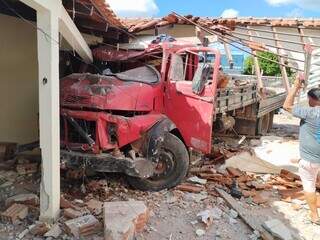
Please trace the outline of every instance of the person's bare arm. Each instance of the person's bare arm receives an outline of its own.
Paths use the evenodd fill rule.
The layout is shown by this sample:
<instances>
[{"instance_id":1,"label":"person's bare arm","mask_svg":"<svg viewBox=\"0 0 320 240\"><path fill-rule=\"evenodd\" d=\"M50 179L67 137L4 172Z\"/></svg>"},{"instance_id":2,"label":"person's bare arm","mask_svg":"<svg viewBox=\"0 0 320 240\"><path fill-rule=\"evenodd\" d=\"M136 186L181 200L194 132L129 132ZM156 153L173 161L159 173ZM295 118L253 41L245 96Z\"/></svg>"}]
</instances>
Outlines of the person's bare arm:
<instances>
[{"instance_id":1,"label":"person's bare arm","mask_svg":"<svg viewBox=\"0 0 320 240\"><path fill-rule=\"evenodd\" d=\"M291 113L294 105L295 96L296 97L298 93L302 86L303 79L304 78L300 76L302 75L298 76L297 76L296 80L293 86L290 90L283 105L283 108L287 111Z\"/></svg>"}]
</instances>

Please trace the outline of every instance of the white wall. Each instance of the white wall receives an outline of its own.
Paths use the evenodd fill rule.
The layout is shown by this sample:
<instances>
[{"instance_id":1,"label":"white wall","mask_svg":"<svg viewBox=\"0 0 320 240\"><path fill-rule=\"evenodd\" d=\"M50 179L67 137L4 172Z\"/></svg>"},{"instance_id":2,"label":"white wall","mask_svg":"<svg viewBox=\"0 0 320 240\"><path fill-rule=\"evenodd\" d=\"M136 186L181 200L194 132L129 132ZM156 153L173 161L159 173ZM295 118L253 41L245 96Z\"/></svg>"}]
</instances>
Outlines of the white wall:
<instances>
[{"instance_id":1,"label":"white wall","mask_svg":"<svg viewBox=\"0 0 320 240\"><path fill-rule=\"evenodd\" d=\"M36 30L31 26L24 22L20 19L0 14L0 104L0 141L12 141L22 143L30 142L38 139L38 74L37 51L37 37Z\"/></svg>"}]
</instances>

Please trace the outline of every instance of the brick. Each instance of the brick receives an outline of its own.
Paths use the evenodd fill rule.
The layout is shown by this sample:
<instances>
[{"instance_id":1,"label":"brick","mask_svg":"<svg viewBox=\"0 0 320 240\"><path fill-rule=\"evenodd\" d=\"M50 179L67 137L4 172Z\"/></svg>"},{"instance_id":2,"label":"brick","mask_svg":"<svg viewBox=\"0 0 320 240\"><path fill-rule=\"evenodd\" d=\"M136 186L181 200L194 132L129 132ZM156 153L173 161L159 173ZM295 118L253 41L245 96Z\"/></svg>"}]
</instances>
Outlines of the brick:
<instances>
[{"instance_id":1,"label":"brick","mask_svg":"<svg viewBox=\"0 0 320 240\"><path fill-rule=\"evenodd\" d=\"M256 193L256 194L252 199L254 203L258 204L262 204L268 202L268 198L264 197L259 193Z\"/></svg>"},{"instance_id":2,"label":"brick","mask_svg":"<svg viewBox=\"0 0 320 240\"><path fill-rule=\"evenodd\" d=\"M37 236L42 236L48 231L49 231L50 228L48 224L42 222L38 222L40 223L37 223L34 227L30 229L30 233Z\"/></svg>"},{"instance_id":3,"label":"brick","mask_svg":"<svg viewBox=\"0 0 320 240\"><path fill-rule=\"evenodd\" d=\"M283 169L282 169L280 173L280 177L285 179L289 181L301 180L299 175L293 173L287 170Z\"/></svg>"},{"instance_id":4,"label":"brick","mask_svg":"<svg viewBox=\"0 0 320 240\"><path fill-rule=\"evenodd\" d=\"M0 217L3 222L15 223L16 221L20 219L21 220L25 218L28 214L28 208L26 205L20 204L13 204L6 210L2 213L1 213Z\"/></svg>"},{"instance_id":5,"label":"brick","mask_svg":"<svg viewBox=\"0 0 320 240\"><path fill-rule=\"evenodd\" d=\"M232 167L227 167L226 169L231 176L234 177L239 177L244 174L243 173L243 172L236 168Z\"/></svg>"},{"instance_id":6,"label":"brick","mask_svg":"<svg viewBox=\"0 0 320 240\"><path fill-rule=\"evenodd\" d=\"M289 202L294 199L304 200L305 199L303 190L301 188L297 188L295 189L279 190L278 191L281 196L281 198L285 201Z\"/></svg>"},{"instance_id":7,"label":"brick","mask_svg":"<svg viewBox=\"0 0 320 240\"><path fill-rule=\"evenodd\" d=\"M248 197L254 197L256 195L256 191L252 190L253 191L242 190L242 193L245 198Z\"/></svg>"},{"instance_id":8,"label":"brick","mask_svg":"<svg viewBox=\"0 0 320 240\"><path fill-rule=\"evenodd\" d=\"M21 175L24 175L38 172L38 163L28 163L24 164L18 164L16 167L17 172Z\"/></svg>"},{"instance_id":9,"label":"brick","mask_svg":"<svg viewBox=\"0 0 320 240\"><path fill-rule=\"evenodd\" d=\"M91 201L86 202L86 205L90 212L95 215L98 215L102 213L103 202L93 199L89 200Z\"/></svg>"},{"instance_id":10,"label":"brick","mask_svg":"<svg viewBox=\"0 0 320 240\"><path fill-rule=\"evenodd\" d=\"M84 216L66 221L64 224L67 232L71 234L75 237L78 238L81 236L86 236L100 232L102 228L102 224L92 215L88 215Z\"/></svg>"},{"instance_id":11,"label":"brick","mask_svg":"<svg viewBox=\"0 0 320 240\"><path fill-rule=\"evenodd\" d=\"M205 189L204 186L188 183L184 183L179 185L176 187L177 190L189 192L198 193L204 190Z\"/></svg>"},{"instance_id":12,"label":"brick","mask_svg":"<svg viewBox=\"0 0 320 240\"><path fill-rule=\"evenodd\" d=\"M105 240L131 240L135 239L135 235L143 230L149 218L149 213L148 209L145 204L141 201L126 201L122 202L108 202L104 203L103 211L104 221L104 226Z\"/></svg>"},{"instance_id":13,"label":"brick","mask_svg":"<svg viewBox=\"0 0 320 240\"><path fill-rule=\"evenodd\" d=\"M31 193L29 194L19 194L11 197L6 200L6 202L5 202L7 207L13 204L14 203L18 203L27 205L38 206L39 204L39 197L36 195Z\"/></svg>"},{"instance_id":14,"label":"brick","mask_svg":"<svg viewBox=\"0 0 320 240\"><path fill-rule=\"evenodd\" d=\"M65 210L64 208L63 215L64 217L72 219L77 218L78 218L84 215L84 213L80 211L70 208L66 208Z\"/></svg>"},{"instance_id":15,"label":"brick","mask_svg":"<svg viewBox=\"0 0 320 240\"><path fill-rule=\"evenodd\" d=\"M75 209L76 208L75 205L74 205L68 200L63 196L61 196L60 199L60 208L64 209L67 208L71 208Z\"/></svg>"},{"instance_id":16,"label":"brick","mask_svg":"<svg viewBox=\"0 0 320 240\"><path fill-rule=\"evenodd\" d=\"M252 184L251 184L256 190L260 190L271 189L272 187L272 186L268 184L264 184L256 182L252 182Z\"/></svg>"}]
</instances>

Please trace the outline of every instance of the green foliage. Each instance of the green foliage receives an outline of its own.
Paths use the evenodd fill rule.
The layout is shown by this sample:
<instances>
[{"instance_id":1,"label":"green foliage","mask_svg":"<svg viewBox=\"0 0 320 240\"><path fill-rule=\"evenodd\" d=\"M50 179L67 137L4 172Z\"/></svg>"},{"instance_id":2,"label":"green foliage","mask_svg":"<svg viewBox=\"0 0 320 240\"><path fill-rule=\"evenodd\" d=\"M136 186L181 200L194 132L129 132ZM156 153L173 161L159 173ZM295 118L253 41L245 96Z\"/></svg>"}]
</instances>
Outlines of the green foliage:
<instances>
[{"instance_id":1,"label":"green foliage","mask_svg":"<svg viewBox=\"0 0 320 240\"><path fill-rule=\"evenodd\" d=\"M281 72L279 64L267 60L265 59L269 59L278 62L278 58L274 53L268 52L258 52L257 55L258 55L258 59L261 70L262 71L264 76L281 76ZM244 67L244 74L248 74L250 75L254 74L254 61L252 56L248 56L245 60ZM287 72L290 77L292 74L291 70L287 67Z\"/></svg>"}]
</instances>

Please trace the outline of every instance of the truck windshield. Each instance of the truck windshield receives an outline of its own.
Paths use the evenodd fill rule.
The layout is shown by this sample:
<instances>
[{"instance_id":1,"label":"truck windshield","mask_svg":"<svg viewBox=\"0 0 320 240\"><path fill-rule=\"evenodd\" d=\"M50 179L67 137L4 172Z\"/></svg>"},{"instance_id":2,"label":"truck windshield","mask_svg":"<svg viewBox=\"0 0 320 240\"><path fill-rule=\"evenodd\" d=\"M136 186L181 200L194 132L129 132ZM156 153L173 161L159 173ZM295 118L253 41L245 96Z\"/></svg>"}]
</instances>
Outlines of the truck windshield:
<instances>
[{"instance_id":1,"label":"truck windshield","mask_svg":"<svg viewBox=\"0 0 320 240\"><path fill-rule=\"evenodd\" d=\"M121 80L126 81L143 82L141 83L154 84L160 81L160 75L157 69L156 70L153 66L147 65L135 68L122 72L114 74L106 74L115 76Z\"/></svg>"}]
</instances>

